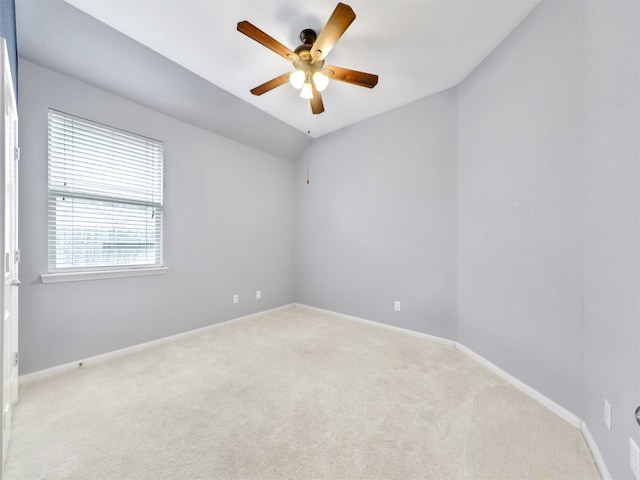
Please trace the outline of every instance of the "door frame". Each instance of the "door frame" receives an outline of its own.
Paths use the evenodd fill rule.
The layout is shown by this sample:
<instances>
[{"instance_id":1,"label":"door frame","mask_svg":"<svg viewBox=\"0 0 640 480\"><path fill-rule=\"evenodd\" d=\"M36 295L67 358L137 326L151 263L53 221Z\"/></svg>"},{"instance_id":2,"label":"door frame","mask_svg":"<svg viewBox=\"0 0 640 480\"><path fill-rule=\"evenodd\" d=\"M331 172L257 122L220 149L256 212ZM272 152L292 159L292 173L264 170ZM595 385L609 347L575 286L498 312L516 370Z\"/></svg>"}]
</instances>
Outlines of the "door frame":
<instances>
[{"instance_id":1,"label":"door frame","mask_svg":"<svg viewBox=\"0 0 640 480\"><path fill-rule=\"evenodd\" d=\"M13 405L18 401L19 386L18 365L18 287L20 283L18 273L19 260L18 235L18 162L19 158L18 135L18 120L17 105L9 60L6 40L0 36L0 47L2 58L0 65L0 101L2 114L0 118L0 196L0 247L3 276L2 294L0 294L0 310L2 317L0 332L0 383L2 394L2 415L0 415L0 425L2 429L0 455L0 475L4 478L4 467L10 439L13 409Z\"/></svg>"}]
</instances>

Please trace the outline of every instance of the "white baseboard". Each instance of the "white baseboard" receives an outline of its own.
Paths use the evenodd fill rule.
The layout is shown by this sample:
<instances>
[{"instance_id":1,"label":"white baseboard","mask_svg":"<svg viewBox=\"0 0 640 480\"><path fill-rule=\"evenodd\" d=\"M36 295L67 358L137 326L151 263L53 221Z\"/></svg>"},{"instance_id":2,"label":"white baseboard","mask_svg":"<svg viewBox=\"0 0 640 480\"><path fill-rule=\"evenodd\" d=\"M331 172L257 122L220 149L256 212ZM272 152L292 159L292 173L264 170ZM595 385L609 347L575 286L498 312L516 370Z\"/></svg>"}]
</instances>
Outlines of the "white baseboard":
<instances>
[{"instance_id":1,"label":"white baseboard","mask_svg":"<svg viewBox=\"0 0 640 480\"><path fill-rule=\"evenodd\" d=\"M364 319L314 307L302 304L294 304L299 307L339 317L345 319L387 330L396 332L454 347L489 370L551 411L577 429L581 428L581 420L574 414L556 403L536 390L517 379L484 358L458 342L452 340L418 332Z\"/></svg>"},{"instance_id":2,"label":"white baseboard","mask_svg":"<svg viewBox=\"0 0 640 480\"><path fill-rule=\"evenodd\" d=\"M87 365L95 364L143 350L238 322L245 321L261 315L285 309L294 306L313 311L334 316L351 321L393 332L399 333L445 345L455 348L483 366L557 415L571 425L581 431L597 465L603 480L612 480L601 454L585 423L574 414L531 387L506 372L475 352L455 341L411 330L393 326L344 314L302 304L294 303L263 311L163 338L61 365L21 376L18 381L23 384L71 370L77 369L80 363Z\"/></svg>"},{"instance_id":3,"label":"white baseboard","mask_svg":"<svg viewBox=\"0 0 640 480\"><path fill-rule=\"evenodd\" d=\"M603 480L612 480L610 473L596 443L589 430L586 423L583 421L580 426L580 429L587 444L591 452L597 467Z\"/></svg>"},{"instance_id":4,"label":"white baseboard","mask_svg":"<svg viewBox=\"0 0 640 480\"><path fill-rule=\"evenodd\" d=\"M455 346L457 342L447 339L415 331L382 323L364 319L323 309L302 304L294 304L295 306L309 310L334 316L351 321L398 333L400 333L450 346Z\"/></svg>"},{"instance_id":5,"label":"white baseboard","mask_svg":"<svg viewBox=\"0 0 640 480\"><path fill-rule=\"evenodd\" d=\"M581 419L568 410L553 401L544 395L528 385L509 374L480 355L459 343L456 343L456 348L466 355L492 372L554 413L577 429L581 429Z\"/></svg>"},{"instance_id":6,"label":"white baseboard","mask_svg":"<svg viewBox=\"0 0 640 480\"><path fill-rule=\"evenodd\" d=\"M227 326L231 324L248 320L258 316L285 309L295 304L288 304L279 307L232 319L174 335L143 343L117 350L78 360L53 367L27 374L19 377L19 384L25 384L34 381L52 376L79 368L81 362L83 367L93 365L161 345L172 342L200 333L212 330L223 326Z\"/></svg>"},{"instance_id":7,"label":"white baseboard","mask_svg":"<svg viewBox=\"0 0 640 480\"><path fill-rule=\"evenodd\" d=\"M603 480L613 480L595 441L588 430L586 423L574 414L523 382L514 377L475 352L458 342L452 340L397 327L344 314L302 304L295 304L296 306L310 310L332 315L341 318L390 331L396 332L454 347L498 376L558 416L572 426L580 430L591 452L598 469Z\"/></svg>"},{"instance_id":8,"label":"white baseboard","mask_svg":"<svg viewBox=\"0 0 640 480\"><path fill-rule=\"evenodd\" d=\"M410 335L419 338L454 347L498 376L555 414L575 428L581 431L590 450L603 480L613 480L595 441L588 430L586 423L574 414L523 382L514 377L470 349L458 342L431 335L413 331L376 322L300 304L295 304L300 307L324 313L331 314L338 317L387 330Z\"/></svg>"}]
</instances>

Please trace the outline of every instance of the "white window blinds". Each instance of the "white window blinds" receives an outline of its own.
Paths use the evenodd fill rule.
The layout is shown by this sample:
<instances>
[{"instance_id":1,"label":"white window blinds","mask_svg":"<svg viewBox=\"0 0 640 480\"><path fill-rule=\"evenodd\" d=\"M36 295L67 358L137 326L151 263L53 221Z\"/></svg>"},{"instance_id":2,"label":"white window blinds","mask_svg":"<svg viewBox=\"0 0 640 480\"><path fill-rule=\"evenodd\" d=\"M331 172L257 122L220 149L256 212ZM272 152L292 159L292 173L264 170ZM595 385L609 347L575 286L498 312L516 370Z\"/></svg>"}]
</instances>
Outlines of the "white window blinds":
<instances>
[{"instance_id":1,"label":"white window blinds","mask_svg":"<svg viewBox=\"0 0 640 480\"><path fill-rule=\"evenodd\" d=\"M145 267L162 265L163 172L163 143L53 110L49 110L48 247L49 271L99 270L111 267Z\"/></svg>"}]
</instances>

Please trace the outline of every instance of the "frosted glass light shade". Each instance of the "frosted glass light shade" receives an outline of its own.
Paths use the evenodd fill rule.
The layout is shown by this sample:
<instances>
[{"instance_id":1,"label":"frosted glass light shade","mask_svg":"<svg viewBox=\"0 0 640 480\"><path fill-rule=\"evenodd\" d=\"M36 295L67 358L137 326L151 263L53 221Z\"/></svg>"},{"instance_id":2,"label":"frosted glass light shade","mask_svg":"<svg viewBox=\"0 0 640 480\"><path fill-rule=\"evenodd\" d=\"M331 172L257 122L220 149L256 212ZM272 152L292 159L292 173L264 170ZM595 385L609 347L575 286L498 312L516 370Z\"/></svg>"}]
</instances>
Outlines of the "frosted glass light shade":
<instances>
[{"instance_id":1,"label":"frosted glass light shade","mask_svg":"<svg viewBox=\"0 0 640 480\"><path fill-rule=\"evenodd\" d=\"M306 77L305 72L304 72L300 70L296 70L290 74L289 80L293 87L297 89L301 89L303 86Z\"/></svg>"},{"instance_id":2,"label":"frosted glass light shade","mask_svg":"<svg viewBox=\"0 0 640 480\"><path fill-rule=\"evenodd\" d=\"M311 84L307 82L305 82L302 87L300 95L300 97L307 99L309 99L313 98L313 93Z\"/></svg>"},{"instance_id":3,"label":"frosted glass light shade","mask_svg":"<svg viewBox=\"0 0 640 480\"><path fill-rule=\"evenodd\" d=\"M315 72L313 75L313 80L317 90L321 92L326 88L329 82L329 78L321 72Z\"/></svg>"}]
</instances>

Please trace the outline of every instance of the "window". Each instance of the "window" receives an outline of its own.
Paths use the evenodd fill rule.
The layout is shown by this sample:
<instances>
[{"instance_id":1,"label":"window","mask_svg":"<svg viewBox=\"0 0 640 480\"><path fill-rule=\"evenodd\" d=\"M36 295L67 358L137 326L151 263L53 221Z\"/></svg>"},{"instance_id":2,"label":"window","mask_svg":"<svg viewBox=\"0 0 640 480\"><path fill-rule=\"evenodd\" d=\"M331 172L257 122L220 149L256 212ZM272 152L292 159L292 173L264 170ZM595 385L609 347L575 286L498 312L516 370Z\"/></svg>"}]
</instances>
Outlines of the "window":
<instances>
[{"instance_id":1,"label":"window","mask_svg":"<svg viewBox=\"0 0 640 480\"><path fill-rule=\"evenodd\" d=\"M115 270L156 267L162 267L163 171L163 143L53 110L49 110L48 217L48 253L49 273Z\"/></svg>"}]
</instances>

